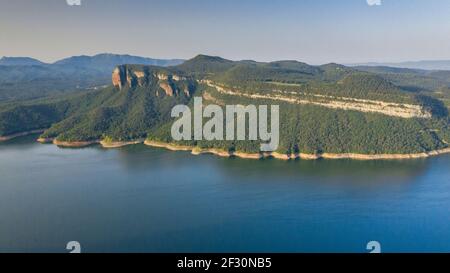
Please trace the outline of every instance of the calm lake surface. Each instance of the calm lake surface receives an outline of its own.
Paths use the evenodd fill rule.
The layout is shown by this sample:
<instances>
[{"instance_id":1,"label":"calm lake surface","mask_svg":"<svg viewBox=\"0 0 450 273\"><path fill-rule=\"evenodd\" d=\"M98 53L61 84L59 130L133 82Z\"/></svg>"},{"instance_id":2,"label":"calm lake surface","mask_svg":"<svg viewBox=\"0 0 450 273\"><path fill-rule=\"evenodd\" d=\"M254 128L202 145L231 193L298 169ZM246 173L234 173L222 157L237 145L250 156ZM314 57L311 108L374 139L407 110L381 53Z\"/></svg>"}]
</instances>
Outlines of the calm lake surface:
<instances>
[{"instance_id":1,"label":"calm lake surface","mask_svg":"<svg viewBox=\"0 0 450 273\"><path fill-rule=\"evenodd\" d=\"M366 252L366 243L373 240L380 241L382 252L415 251L450 252L450 155L423 160L403 161L379 161L363 162L346 160L294 161L226 159L208 155L194 156L187 152L174 152L138 145L110 150L94 147L79 149L62 149L55 146L35 143L32 136L0 144L0 252L68 252L65 245L70 241L80 241L83 252Z\"/></svg>"}]
</instances>

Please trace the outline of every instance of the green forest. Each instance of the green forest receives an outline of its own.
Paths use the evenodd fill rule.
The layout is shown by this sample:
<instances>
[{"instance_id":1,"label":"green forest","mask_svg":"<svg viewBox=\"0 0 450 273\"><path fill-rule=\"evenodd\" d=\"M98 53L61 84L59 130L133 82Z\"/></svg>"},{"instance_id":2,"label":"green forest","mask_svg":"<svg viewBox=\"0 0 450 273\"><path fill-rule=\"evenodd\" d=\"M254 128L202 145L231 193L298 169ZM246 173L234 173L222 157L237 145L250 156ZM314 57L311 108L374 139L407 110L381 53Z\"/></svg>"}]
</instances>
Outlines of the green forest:
<instances>
[{"instance_id":1,"label":"green forest","mask_svg":"<svg viewBox=\"0 0 450 273\"><path fill-rule=\"evenodd\" d=\"M450 76L445 73L426 73L422 71L398 70L391 71L387 68L348 67L336 64L313 66L294 61L283 61L268 63L249 61L231 61L216 57L200 55L179 65L166 67L131 65L122 66L120 71L127 71L129 77L122 77L127 81L122 88L111 86L102 89L16 102L0 103L0 136L4 136L39 129L47 129L40 137L53 138L63 141L90 141L94 140L127 141L142 138L166 142L173 142L169 131L174 120L170 115L172 107L178 104L185 104L192 107L192 97L203 96L205 104L242 104L269 105L275 103L271 100L224 94L206 84L207 79L242 94L273 94L284 92L300 98L319 97L321 101L333 101L333 98L344 97L348 99L371 100L401 104L413 104L430 113L432 118L405 118L355 110L333 109L316 105L301 105L280 101L276 102L280 107L280 144L277 151L281 153L361 153L370 154L393 153L414 153L446 148L450 140L450 121L448 110ZM256 141L182 141L177 143L204 148L218 148L232 151L259 152L260 143ZM157 78L157 74L164 74L167 78ZM174 93L167 93L167 87Z\"/></svg>"}]
</instances>

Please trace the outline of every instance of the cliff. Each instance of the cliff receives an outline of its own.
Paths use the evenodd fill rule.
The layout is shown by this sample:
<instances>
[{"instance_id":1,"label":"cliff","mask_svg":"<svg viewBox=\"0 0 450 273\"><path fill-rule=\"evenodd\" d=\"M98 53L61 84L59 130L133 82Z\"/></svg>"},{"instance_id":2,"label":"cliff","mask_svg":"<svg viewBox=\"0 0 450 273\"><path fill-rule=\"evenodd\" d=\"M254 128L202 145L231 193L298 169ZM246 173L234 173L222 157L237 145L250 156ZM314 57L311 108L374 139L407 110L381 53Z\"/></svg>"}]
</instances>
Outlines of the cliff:
<instances>
[{"instance_id":1,"label":"cliff","mask_svg":"<svg viewBox=\"0 0 450 273\"><path fill-rule=\"evenodd\" d=\"M115 68L112 73L112 85L120 90L127 88L144 87L149 87L155 83L161 89L156 91L156 94L159 95L161 90L166 96L175 96L183 92L185 95L190 96L192 91L189 87L192 80L187 77L169 72L168 70L163 70L159 68L147 66L120 65ZM185 83L178 86L178 82Z\"/></svg>"},{"instance_id":2,"label":"cliff","mask_svg":"<svg viewBox=\"0 0 450 273\"><path fill-rule=\"evenodd\" d=\"M201 82L213 88L219 93L232 96L244 97L252 99L263 99L291 103L289 104L308 105L313 105L320 106L332 109L350 110L368 113L377 113L390 116L404 118L432 118L432 113L419 105L413 104L388 102L376 100L359 99L353 98L323 95L295 92L289 92L277 90L271 90L270 94L251 93L251 94L237 90L233 90L219 85L209 80L205 80ZM210 94L208 94L209 98L213 100L216 99Z\"/></svg>"}]
</instances>

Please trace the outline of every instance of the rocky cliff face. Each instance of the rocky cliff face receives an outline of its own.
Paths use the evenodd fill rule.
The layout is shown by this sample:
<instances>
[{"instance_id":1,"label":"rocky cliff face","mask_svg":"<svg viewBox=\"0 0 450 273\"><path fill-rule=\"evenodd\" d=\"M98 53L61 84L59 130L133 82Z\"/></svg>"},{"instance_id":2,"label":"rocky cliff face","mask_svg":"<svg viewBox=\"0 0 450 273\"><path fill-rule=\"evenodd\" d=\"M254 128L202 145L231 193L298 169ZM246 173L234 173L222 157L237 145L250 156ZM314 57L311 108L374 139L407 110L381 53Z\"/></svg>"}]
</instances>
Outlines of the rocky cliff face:
<instances>
[{"instance_id":1,"label":"rocky cliff face","mask_svg":"<svg viewBox=\"0 0 450 273\"><path fill-rule=\"evenodd\" d=\"M112 75L112 82L114 86L120 88L118 89L122 89L125 85L126 71L124 71L120 68L122 67L116 67L113 72Z\"/></svg>"},{"instance_id":2,"label":"rocky cliff face","mask_svg":"<svg viewBox=\"0 0 450 273\"><path fill-rule=\"evenodd\" d=\"M269 94L254 93L250 94L245 92L240 92L231 88L219 85L209 80L201 81L214 89L219 93L227 95L242 97L286 102L291 104L306 105L314 105L334 109L357 111L367 113L377 113L395 117L406 118L432 118L432 113L419 105L371 100L342 97L330 96L317 94L295 93L295 96L288 92L274 90ZM216 99L208 92L208 96L210 100Z\"/></svg>"},{"instance_id":3,"label":"rocky cliff face","mask_svg":"<svg viewBox=\"0 0 450 273\"><path fill-rule=\"evenodd\" d=\"M192 85L192 81L186 77L174 74L168 71L157 71L153 70L149 67L135 67L126 65L117 66L113 71L112 76L112 82L114 86L120 90L127 88L134 88L138 86L142 87L154 84L160 88L156 92L157 96L164 94L167 96L175 96L184 93L186 96L190 96L192 91L189 87Z\"/></svg>"},{"instance_id":4,"label":"rocky cliff face","mask_svg":"<svg viewBox=\"0 0 450 273\"><path fill-rule=\"evenodd\" d=\"M175 91L170 84L166 82L163 82L159 84L160 88L162 88L167 96L173 96L175 93Z\"/></svg>"},{"instance_id":5,"label":"rocky cliff face","mask_svg":"<svg viewBox=\"0 0 450 273\"><path fill-rule=\"evenodd\" d=\"M112 81L113 85L121 90L125 87L130 87L143 86L149 83L148 78L145 72L143 71L134 70L124 65L116 67L113 71L112 76Z\"/></svg>"}]
</instances>

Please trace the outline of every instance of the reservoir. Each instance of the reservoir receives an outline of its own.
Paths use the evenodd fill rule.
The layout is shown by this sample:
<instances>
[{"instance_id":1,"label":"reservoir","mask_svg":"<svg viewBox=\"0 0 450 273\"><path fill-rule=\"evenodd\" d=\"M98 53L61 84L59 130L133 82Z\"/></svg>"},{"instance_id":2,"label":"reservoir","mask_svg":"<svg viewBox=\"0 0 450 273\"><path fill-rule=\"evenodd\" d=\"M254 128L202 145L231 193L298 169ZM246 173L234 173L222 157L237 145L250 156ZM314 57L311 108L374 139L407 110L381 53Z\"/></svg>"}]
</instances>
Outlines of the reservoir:
<instances>
[{"instance_id":1,"label":"reservoir","mask_svg":"<svg viewBox=\"0 0 450 273\"><path fill-rule=\"evenodd\" d=\"M424 159L399 161L301 160L296 161L232 159L208 155L193 156L188 152L174 152L142 145L134 145L110 150L95 146L78 149L59 148L53 145L35 143L36 136L27 136L0 144L0 252L68 252L65 245L70 241L79 241L83 252L368 252L365 247L369 241L379 241L382 252L450 252L450 154Z\"/></svg>"}]
</instances>

